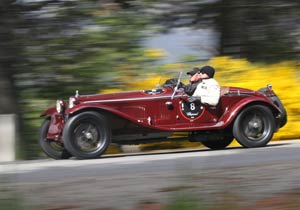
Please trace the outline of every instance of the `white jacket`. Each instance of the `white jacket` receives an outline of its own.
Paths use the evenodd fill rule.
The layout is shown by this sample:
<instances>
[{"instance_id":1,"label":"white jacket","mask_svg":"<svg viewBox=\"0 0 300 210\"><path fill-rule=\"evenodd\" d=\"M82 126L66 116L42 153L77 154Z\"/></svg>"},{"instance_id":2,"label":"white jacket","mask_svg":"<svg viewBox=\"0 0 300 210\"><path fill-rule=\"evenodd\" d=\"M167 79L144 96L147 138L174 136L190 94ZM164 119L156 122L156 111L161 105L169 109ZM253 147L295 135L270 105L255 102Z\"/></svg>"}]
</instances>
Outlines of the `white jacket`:
<instances>
[{"instance_id":1,"label":"white jacket","mask_svg":"<svg viewBox=\"0 0 300 210\"><path fill-rule=\"evenodd\" d=\"M210 105L215 106L218 104L220 96L220 86L216 80L212 78L208 78L210 79L203 79L198 85L193 95L195 97L200 97L201 99L201 103Z\"/></svg>"}]
</instances>

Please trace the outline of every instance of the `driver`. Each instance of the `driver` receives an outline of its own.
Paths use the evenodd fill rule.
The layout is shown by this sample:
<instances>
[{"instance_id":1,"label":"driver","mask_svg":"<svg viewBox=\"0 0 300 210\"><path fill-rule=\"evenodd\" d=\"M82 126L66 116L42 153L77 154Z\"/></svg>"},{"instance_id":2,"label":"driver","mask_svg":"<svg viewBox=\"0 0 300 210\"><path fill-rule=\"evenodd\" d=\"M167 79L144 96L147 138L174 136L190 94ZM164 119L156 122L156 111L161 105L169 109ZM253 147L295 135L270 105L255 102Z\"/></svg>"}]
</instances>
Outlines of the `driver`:
<instances>
[{"instance_id":1,"label":"driver","mask_svg":"<svg viewBox=\"0 0 300 210\"><path fill-rule=\"evenodd\" d=\"M190 82L189 84L184 86L183 88L185 93L190 96L192 96L197 87L201 80L200 78L195 76L198 73L200 73L200 69L196 67L191 70L192 71L187 72L188 75L190 75Z\"/></svg>"},{"instance_id":2,"label":"driver","mask_svg":"<svg viewBox=\"0 0 300 210\"><path fill-rule=\"evenodd\" d=\"M189 97L188 101L191 102L195 102L199 101L203 104L207 104L212 106L216 106L218 104L220 96L220 86L217 81L213 78L215 73L215 69L213 67L209 66L205 66L200 69L199 73L196 73L190 80L194 79L198 81L200 80L195 91L191 97Z\"/></svg>"}]
</instances>

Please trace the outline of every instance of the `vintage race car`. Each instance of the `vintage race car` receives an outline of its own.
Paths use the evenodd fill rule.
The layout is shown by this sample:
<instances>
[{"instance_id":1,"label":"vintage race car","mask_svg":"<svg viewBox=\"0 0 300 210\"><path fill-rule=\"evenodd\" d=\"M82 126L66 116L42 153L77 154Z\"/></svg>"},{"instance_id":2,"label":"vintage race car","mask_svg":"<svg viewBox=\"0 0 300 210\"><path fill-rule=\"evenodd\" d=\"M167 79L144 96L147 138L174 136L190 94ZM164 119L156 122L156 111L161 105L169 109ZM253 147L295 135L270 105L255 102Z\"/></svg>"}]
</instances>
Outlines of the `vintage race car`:
<instances>
[{"instance_id":1,"label":"vintage race car","mask_svg":"<svg viewBox=\"0 0 300 210\"><path fill-rule=\"evenodd\" d=\"M199 142L211 149L224 149L235 139L244 147L248 148L265 146L272 139L274 132L285 125L287 121L287 114L283 105L269 84L257 91L234 87L221 87L221 96L218 104L214 106L193 102L189 102L188 97L180 86L180 75L175 85L166 84L161 87L149 90L134 91L106 94L79 95L77 90L75 95L70 97L68 104L62 100L57 100L56 107L49 108L41 116L46 118L40 129L39 143L43 151L50 157L57 159L63 159L73 156L79 159L99 158L106 150L111 143L120 144L137 144L158 141L185 139L195 142Z\"/></svg>"}]
</instances>

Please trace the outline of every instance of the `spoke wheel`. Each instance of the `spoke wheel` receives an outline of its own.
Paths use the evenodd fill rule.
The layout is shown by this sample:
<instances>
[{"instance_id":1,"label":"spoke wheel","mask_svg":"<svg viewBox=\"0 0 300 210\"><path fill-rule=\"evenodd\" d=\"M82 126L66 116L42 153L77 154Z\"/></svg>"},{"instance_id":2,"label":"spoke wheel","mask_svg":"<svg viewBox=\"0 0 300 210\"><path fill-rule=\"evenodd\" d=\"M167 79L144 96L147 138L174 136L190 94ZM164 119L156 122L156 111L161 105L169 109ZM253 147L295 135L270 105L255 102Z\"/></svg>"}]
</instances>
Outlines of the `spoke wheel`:
<instances>
[{"instance_id":1,"label":"spoke wheel","mask_svg":"<svg viewBox=\"0 0 300 210\"><path fill-rule=\"evenodd\" d=\"M272 139L275 128L275 120L272 113L269 108L259 105L249 107L245 108L238 116L234 122L233 131L234 136L241 145L245 147L257 147L264 146Z\"/></svg>"},{"instance_id":2,"label":"spoke wheel","mask_svg":"<svg viewBox=\"0 0 300 210\"><path fill-rule=\"evenodd\" d=\"M50 157L56 159L67 159L71 157L71 155L64 147L63 143L59 141L56 141L52 139L46 139L50 123L50 119L46 119L41 126L39 134L40 134L39 139L39 144L45 154Z\"/></svg>"},{"instance_id":3,"label":"spoke wheel","mask_svg":"<svg viewBox=\"0 0 300 210\"><path fill-rule=\"evenodd\" d=\"M98 150L99 148L100 147L104 145L103 143L104 143L103 139L101 139L101 131L97 129L96 125L93 125L95 124L88 122L84 122L86 123L79 124L74 130L74 142L78 148L79 149L82 151L87 152L92 152Z\"/></svg>"},{"instance_id":4,"label":"spoke wheel","mask_svg":"<svg viewBox=\"0 0 300 210\"><path fill-rule=\"evenodd\" d=\"M67 121L63 134L64 139L64 143L66 147L73 155L79 159L88 159L97 158L101 156L106 150L110 143L111 137L110 130L107 124L104 116L96 112L84 112L74 116Z\"/></svg>"},{"instance_id":5,"label":"spoke wheel","mask_svg":"<svg viewBox=\"0 0 300 210\"><path fill-rule=\"evenodd\" d=\"M244 131L245 135L249 140L254 141L258 140L263 136L264 136L267 131L268 133L268 130L264 129L265 127L265 123L264 115L261 113L254 110L250 111L248 116L246 116L243 122L242 128Z\"/></svg>"}]
</instances>

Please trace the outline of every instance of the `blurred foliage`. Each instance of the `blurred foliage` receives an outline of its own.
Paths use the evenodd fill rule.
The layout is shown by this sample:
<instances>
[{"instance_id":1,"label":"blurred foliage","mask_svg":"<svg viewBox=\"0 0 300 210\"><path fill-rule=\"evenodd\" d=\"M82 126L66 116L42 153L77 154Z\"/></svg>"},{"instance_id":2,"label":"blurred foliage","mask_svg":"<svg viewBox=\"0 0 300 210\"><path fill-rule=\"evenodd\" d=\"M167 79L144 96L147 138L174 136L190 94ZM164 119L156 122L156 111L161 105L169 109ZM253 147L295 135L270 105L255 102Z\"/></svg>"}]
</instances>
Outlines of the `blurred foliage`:
<instances>
[{"instance_id":1,"label":"blurred foliage","mask_svg":"<svg viewBox=\"0 0 300 210\"><path fill-rule=\"evenodd\" d=\"M8 177L1 175L0 178L0 210L22 210L33 209L35 208L30 208L28 207L30 206L26 205L21 193L17 192L15 189L8 186L7 187L7 183L11 183L11 179Z\"/></svg>"},{"instance_id":2,"label":"blurred foliage","mask_svg":"<svg viewBox=\"0 0 300 210\"><path fill-rule=\"evenodd\" d=\"M295 59L299 59L300 55L300 44L298 40L300 33L300 22L298 16L300 8L300 2L297 0L271 0L267 1L255 0L213 0L209 1L195 0L167 0L162 2L153 0L147 0L148 6L144 13L152 17L155 23L160 26L161 33L169 33L173 28L188 27L195 29L213 28L219 33L219 40L215 41L219 43L219 49L209 49L218 52L213 55L222 55L231 56L239 58L243 57L247 58L251 61L256 61L272 63L276 63L280 61ZM200 50L203 43L195 43L193 47Z\"/></svg>"},{"instance_id":3,"label":"blurred foliage","mask_svg":"<svg viewBox=\"0 0 300 210\"><path fill-rule=\"evenodd\" d=\"M142 19L142 10L111 1L81 1L44 1L40 2L32 1L20 5L19 12L20 22L16 26L16 39L22 50L19 54L21 61L15 63L14 83L18 93L23 116L22 127L23 131L22 138L25 149L23 155L27 158L35 158L40 147L36 144L37 136L37 129L41 122L37 116L58 98L65 98L76 93L75 90L79 90L81 94L90 94L106 88L119 88L124 86L124 79L136 76L139 71L144 71L151 68L150 63L156 60L151 52L149 56L141 44L147 34L149 20L145 15Z\"/></svg>"},{"instance_id":4,"label":"blurred foliage","mask_svg":"<svg viewBox=\"0 0 300 210\"><path fill-rule=\"evenodd\" d=\"M284 192L271 195L266 198L257 199L255 202L250 201L239 194L234 194L223 190L217 193L205 193L208 194L203 196L196 195L195 191L180 190L182 191L176 193L164 208L157 208L163 210L213 210L247 210L260 209L265 210L270 209L293 210L298 210L300 202L299 203L298 198L299 192L297 190ZM179 186L178 192L180 189L180 187L184 189L184 187Z\"/></svg>"},{"instance_id":5,"label":"blurred foliage","mask_svg":"<svg viewBox=\"0 0 300 210\"><path fill-rule=\"evenodd\" d=\"M167 210L195 210L206 209L202 206L201 208L199 202L197 202L197 199L193 199L187 196L183 196L185 195L177 197L174 201L169 202L171 203L164 209Z\"/></svg>"},{"instance_id":6,"label":"blurred foliage","mask_svg":"<svg viewBox=\"0 0 300 210\"><path fill-rule=\"evenodd\" d=\"M215 55L225 55L248 58L235 60L227 57L212 58L209 62L218 69L217 77L223 85L233 85L254 88L259 88L270 82L288 109L289 122L274 138L291 138L299 136L296 132L299 104L295 97L299 92L297 85L299 74L297 59L299 59L299 20L298 15L300 4L297 0L271 0L267 2L256 0L244 0L240 1L228 0L207 1L195 0L167 0L163 2L154 0L102 0L63 0L59 1L51 0L36 1L32 0L2 0L0 4L0 84L1 93L0 113L16 113L20 116L21 158L35 158L41 155L37 144L38 128L42 120L38 115L50 105L54 105L56 98L67 98L78 90L80 94L88 94L104 91L108 92L129 89L141 89L152 88L162 83L171 76L170 69L178 74L178 70L188 70L197 64L188 61L204 60L194 55L185 55L176 63L161 65L161 58L169 54L162 49L145 49L144 41L156 33L170 33L173 28L188 27L196 30L208 28L217 31L219 35L219 49L211 49ZM195 43L194 49L203 50L200 43ZM275 63L269 65L263 63Z\"/></svg>"},{"instance_id":7,"label":"blurred foliage","mask_svg":"<svg viewBox=\"0 0 300 210\"><path fill-rule=\"evenodd\" d=\"M122 86L123 82L120 78L123 75L134 75L141 69L146 68L149 60L144 54L144 50L141 48L140 43L145 36L146 26L148 22L147 17L141 18L138 10L129 9L125 9L115 2L82 1L60 1L55 3L51 1L36 5L28 6L30 11L25 11L22 17L27 24L18 28L22 36L18 37L23 46L22 56L25 60L17 65L19 71L16 80L19 87L26 88L25 94L30 94L34 97L49 99L53 99L73 94L75 90L80 88L81 94L94 92L100 89L113 86L117 87Z\"/></svg>"},{"instance_id":8,"label":"blurred foliage","mask_svg":"<svg viewBox=\"0 0 300 210\"><path fill-rule=\"evenodd\" d=\"M194 195L190 195L189 193L179 193L175 196L174 196L173 200L169 202L169 204L164 208L161 210L228 210L241 209L241 206L238 201L234 200L235 199L234 197L230 198L229 197L228 195L224 194L221 198L217 199L210 203L203 198L199 198Z\"/></svg>"},{"instance_id":9,"label":"blurred foliage","mask_svg":"<svg viewBox=\"0 0 300 210\"><path fill-rule=\"evenodd\" d=\"M295 59L299 59L299 50L300 48L298 40L300 23L297 17L300 9L300 3L296 0L272 0L268 1L252 0L242 0L238 1L232 0L223 0L218 2L216 7L219 14L216 18L217 27L221 34L220 45L220 51L221 55L235 56L240 58L243 57L247 58L251 61L255 61L276 63L280 61Z\"/></svg>"},{"instance_id":10,"label":"blurred foliage","mask_svg":"<svg viewBox=\"0 0 300 210\"><path fill-rule=\"evenodd\" d=\"M216 78L222 86L235 86L257 90L264 87L268 84L272 84L274 92L278 95L286 109L288 114L288 123L276 133L273 139L292 139L300 137L300 133L299 129L300 123L300 101L298 96L300 93L300 86L299 88L300 76L299 61L282 62L274 64L253 63L248 61L245 59L232 59L229 57L217 57L211 59L208 63L217 69Z\"/></svg>"}]
</instances>

